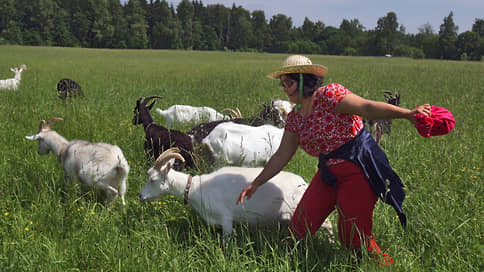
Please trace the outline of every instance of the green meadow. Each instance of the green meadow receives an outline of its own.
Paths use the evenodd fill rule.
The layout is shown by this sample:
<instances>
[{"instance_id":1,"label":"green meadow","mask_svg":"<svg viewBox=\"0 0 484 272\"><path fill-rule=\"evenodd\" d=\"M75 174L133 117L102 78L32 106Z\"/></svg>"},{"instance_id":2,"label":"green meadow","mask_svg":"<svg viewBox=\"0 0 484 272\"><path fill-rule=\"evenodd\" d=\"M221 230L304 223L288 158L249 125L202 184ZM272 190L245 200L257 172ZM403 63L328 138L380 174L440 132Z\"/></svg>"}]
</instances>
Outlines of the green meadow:
<instances>
[{"instance_id":1,"label":"green meadow","mask_svg":"<svg viewBox=\"0 0 484 272\"><path fill-rule=\"evenodd\" d=\"M16 91L0 91L0 271L321 271L378 271L383 270L365 256L359 259L338 241L331 243L327 234L321 230L313 237L294 243L280 243L287 234L284 226L249 228L243 225L236 226L231 240L224 244L219 230L206 224L197 213L174 196L165 196L156 202L140 203L137 196L146 181L146 172L153 164L146 159L143 148L144 129L131 123L137 98L155 95L163 96L156 102L155 107L166 108L174 104L212 107L220 111L224 108L239 108L244 116L251 116L261 110L261 103L286 98L278 82L264 76L281 65L287 54L275 54L149 50L118 50L40 47L0 46L0 79L13 77L9 67L26 64L20 86ZM322 64L330 68L324 83L338 82L359 95L369 99L384 100L382 90L397 91L401 94L401 106L409 108L428 103L451 109L457 122L450 135L428 138L421 137L407 120L394 120L391 135L385 135L381 144L394 168L405 183L407 196L403 206L409 223L405 230L401 227L393 209L379 201L375 209L373 231L381 248L392 256L396 263L386 271L484 271L484 219L483 146L484 62L417 60L401 58L353 57L311 55L312 62ZM62 168L54 155L42 156L37 154L37 143L24 138L37 133L40 120L61 117L65 121L55 123L52 128L68 139L77 139L114 144L121 148L131 167L127 183L126 206L117 198L109 205L104 205L90 193L79 193L75 185L68 186L67 194L63 193L64 181ZM296 173L309 182L317 169L317 160L299 150L285 170ZM85 97L65 101L57 98L56 83L63 78L72 78L82 86ZM201 168L187 171L195 175L215 170L202 159ZM164 126L165 120L152 109L152 116L156 123ZM174 127L185 132L191 125ZM336 232L336 217L332 215L333 226Z\"/></svg>"}]
</instances>

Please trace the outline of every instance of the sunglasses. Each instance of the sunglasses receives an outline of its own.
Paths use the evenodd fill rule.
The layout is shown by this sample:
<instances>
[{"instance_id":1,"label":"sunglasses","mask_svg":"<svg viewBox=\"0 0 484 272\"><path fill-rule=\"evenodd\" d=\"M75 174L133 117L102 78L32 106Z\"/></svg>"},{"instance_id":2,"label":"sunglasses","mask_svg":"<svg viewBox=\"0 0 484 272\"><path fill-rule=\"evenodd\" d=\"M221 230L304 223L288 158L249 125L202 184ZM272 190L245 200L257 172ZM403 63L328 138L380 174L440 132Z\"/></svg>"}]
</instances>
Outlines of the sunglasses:
<instances>
[{"instance_id":1,"label":"sunglasses","mask_svg":"<svg viewBox=\"0 0 484 272\"><path fill-rule=\"evenodd\" d=\"M296 81L290 78L286 78L283 80L281 80L280 85L285 88L288 88L292 86Z\"/></svg>"}]
</instances>

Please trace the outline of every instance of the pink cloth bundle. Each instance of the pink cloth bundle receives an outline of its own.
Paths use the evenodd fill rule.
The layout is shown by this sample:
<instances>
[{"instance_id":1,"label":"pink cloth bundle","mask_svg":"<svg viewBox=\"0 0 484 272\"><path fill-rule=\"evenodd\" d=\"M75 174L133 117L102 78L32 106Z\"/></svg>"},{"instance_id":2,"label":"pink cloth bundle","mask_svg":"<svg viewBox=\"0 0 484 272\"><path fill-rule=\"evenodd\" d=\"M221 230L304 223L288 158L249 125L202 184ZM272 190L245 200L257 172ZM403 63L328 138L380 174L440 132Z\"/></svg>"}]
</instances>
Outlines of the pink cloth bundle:
<instances>
[{"instance_id":1,"label":"pink cloth bundle","mask_svg":"<svg viewBox=\"0 0 484 272\"><path fill-rule=\"evenodd\" d=\"M455 119L450 111L444 108L436 106L431 106L431 115L432 116L428 117L422 114L418 113L414 115L417 120L415 127L419 133L424 137L436 136L448 134L454 127L455 123Z\"/></svg>"}]
</instances>

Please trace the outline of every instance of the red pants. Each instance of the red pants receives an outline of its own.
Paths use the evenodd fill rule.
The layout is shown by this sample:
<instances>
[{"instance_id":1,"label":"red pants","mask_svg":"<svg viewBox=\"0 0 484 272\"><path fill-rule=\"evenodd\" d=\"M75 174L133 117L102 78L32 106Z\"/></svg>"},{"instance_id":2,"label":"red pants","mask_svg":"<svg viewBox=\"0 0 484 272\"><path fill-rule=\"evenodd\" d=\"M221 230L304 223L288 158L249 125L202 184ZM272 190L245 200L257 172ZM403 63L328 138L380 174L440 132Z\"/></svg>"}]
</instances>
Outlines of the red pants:
<instances>
[{"instance_id":1,"label":"red pants","mask_svg":"<svg viewBox=\"0 0 484 272\"><path fill-rule=\"evenodd\" d=\"M378 198L377 194L373 191L363 172L358 166L351 162L347 161L337 164L328 166L329 171L337 178L337 182L335 186L331 186L321 181L320 171L318 170L299 203L291 220L289 229L301 240L306 234L308 230L313 234L317 231L330 213L336 208L339 214L338 221L338 230L339 238L350 248L356 249L362 247L360 238L365 238L364 243L369 244L372 239L372 221L373 211Z\"/></svg>"}]
</instances>

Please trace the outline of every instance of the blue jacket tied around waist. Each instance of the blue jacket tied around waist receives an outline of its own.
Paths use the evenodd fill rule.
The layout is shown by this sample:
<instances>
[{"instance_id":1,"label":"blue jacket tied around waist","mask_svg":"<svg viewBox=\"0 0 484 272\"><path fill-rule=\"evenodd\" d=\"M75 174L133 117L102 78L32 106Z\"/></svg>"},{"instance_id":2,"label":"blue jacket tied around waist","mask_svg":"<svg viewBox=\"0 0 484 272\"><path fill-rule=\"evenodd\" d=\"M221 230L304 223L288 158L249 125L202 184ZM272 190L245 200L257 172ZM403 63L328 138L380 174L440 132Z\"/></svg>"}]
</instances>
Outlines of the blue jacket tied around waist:
<instances>
[{"instance_id":1,"label":"blue jacket tied around waist","mask_svg":"<svg viewBox=\"0 0 484 272\"><path fill-rule=\"evenodd\" d=\"M318 167L320 169L322 181L331 186L336 185L337 179L327 168L326 163L328 159L342 159L350 161L356 164L362 169L374 192L386 203L392 206L395 210L403 227L406 227L406 217L402 209L402 204L405 197L404 186L399 176L392 169L385 154L378 145L370 134L366 129L362 129L355 137L335 150L325 155L320 153Z\"/></svg>"}]
</instances>

